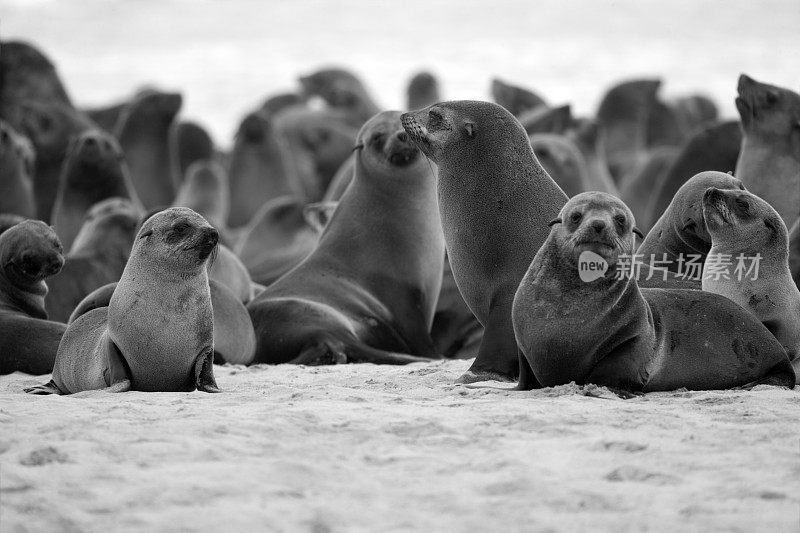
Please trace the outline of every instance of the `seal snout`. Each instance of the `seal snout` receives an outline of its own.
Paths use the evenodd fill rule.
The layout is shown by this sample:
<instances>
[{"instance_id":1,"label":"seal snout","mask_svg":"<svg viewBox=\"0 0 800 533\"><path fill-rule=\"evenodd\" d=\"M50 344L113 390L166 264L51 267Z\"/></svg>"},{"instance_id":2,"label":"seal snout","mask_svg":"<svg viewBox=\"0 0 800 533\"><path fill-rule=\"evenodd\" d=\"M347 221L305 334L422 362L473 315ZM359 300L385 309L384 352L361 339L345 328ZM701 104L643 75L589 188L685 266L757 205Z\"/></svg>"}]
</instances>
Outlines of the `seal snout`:
<instances>
[{"instance_id":1,"label":"seal snout","mask_svg":"<svg viewBox=\"0 0 800 533\"><path fill-rule=\"evenodd\" d=\"M725 195L723 191L712 186L704 192L703 199L704 215L707 222L713 224L716 222L731 223L731 213ZM711 214L718 215L715 217L709 215Z\"/></svg>"},{"instance_id":2,"label":"seal snout","mask_svg":"<svg viewBox=\"0 0 800 533\"><path fill-rule=\"evenodd\" d=\"M62 255L54 251L50 252L46 252L35 250L26 250L21 255L19 260L16 264L17 268L28 278L39 280L54 275L60 271L64 264L64 260Z\"/></svg>"},{"instance_id":3,"label":"seal snout","mask_svg":"<svg viewBox=\"0 0 800 533\"><path fill-rule=\"evenodd\" d=\"M191 249L197 250L198 254L198 259L202 261L206 260L216 248L219 241L219 231L210 226L199 228L198 233L193 245L190 246Z\"/></svg>"},{"instance_id":4,"label":"seal snout","mask_svg":"<svg viewBox=\"0 0 800 533\"><path fill-rule=\"evenodd\" d=\"M419 154L419 150L410 139L408 133L404 130L399 130L390 140L388 144L389 162L396 167L405 167L416 161Z\"/></svg>"}]
</instances>

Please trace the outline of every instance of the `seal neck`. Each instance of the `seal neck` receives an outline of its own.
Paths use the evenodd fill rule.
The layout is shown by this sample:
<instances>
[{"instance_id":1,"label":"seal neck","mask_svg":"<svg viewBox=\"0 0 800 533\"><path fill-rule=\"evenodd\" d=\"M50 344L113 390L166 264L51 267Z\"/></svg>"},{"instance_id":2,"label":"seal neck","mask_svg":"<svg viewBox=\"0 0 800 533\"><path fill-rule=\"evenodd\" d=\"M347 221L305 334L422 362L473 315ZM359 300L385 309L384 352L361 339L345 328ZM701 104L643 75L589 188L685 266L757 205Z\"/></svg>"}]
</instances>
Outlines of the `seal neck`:
<instances>
[{"instance_id":1,"label":"seal neck","mask_svg":"<svg viewBox=\"0 0 800 533\"><path fill-rule=\"evenodd\" d=\"M34 318L44 319L48 318L44 302L48 289L46 283L42 280L26 287L13 284L7 277L4 269L0 267L0 306L14 312L19 312Z\"/></svg>"}]
</instances>

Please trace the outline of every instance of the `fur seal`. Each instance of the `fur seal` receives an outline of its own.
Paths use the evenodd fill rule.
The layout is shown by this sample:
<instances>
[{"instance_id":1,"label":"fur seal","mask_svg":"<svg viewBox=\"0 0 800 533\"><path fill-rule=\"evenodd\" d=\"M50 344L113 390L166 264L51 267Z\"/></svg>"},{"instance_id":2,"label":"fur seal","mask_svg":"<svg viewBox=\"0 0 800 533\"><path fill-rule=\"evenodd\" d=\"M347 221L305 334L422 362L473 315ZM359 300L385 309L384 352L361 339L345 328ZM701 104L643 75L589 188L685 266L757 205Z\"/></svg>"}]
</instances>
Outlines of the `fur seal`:
<instances>
[{"instance_id":1,"label":"fur seal","mask_svg":"<svg viewBox=\"0 0 800 533\"><path fill-rule=\"evenodd\" d=\"M83 109L83 111L98 127L104 131L111 133L115 131L120 116L126 108L130 105L130 101L125 101L105 106Z\"/></svg>"},{"instance_id":2,"label":"fur seal","mask_svg":"<svg viewBox=\"0 0 800 533\"><path fill-rule=\"evenodd\" d=\"M137 231L140 214L139 208L126 198L108 198L94 205L88 212L81 228L65 258L65 264L59 273L53 276L48 282L50 289L45 300L45 307L51 319L60 322L67 322L74 309L86 295L103 285L120 279L129 256Z\"/></svg>"},{"instance_id":3,"label":"fur seal","mask_svg":"<svg viewBox=\"0 0 800 533\"><path fill-rule=\"evenodd\" d=\"M706 220L704 215L703 198L706 190L713 187L728 190L745 190L741 180L723 172L707 171L694 175L680 188L664 213L649 232L636 252L644 264L650 264L680 274L686 274L687 288L699 289L702 276L702 268L712 244L712 240L706 227ZM647 281L639 279L640 286L649 286Z\"/></svg>"},{"instance_id":4,"label":"fur seal","mask_svg":"<svg viewBox=\"0 0 800 533\"><path fill-rule=\"evenodd\" d=\"M228 176L224 168L217 162L210 160L201 160L193 163L188 170L173 205L190 208L202 216L213 226L221 231L227 226L230 206L230 190Z\"/></svg>"},{"instance_id":5,"label":"fur seal","mask_svg":"<svg viewBox=\"0 0 800 533\"><path fill-rule=\"evenodd\" d=\"M736 105L740 115L744 136L736 166L735 174L752 193L770 203L778 212L787 226L791 226L797 217L800 204L800 94L787 89L759 82L743 74L739 77Z\"/></svg>"},{"instance_id":6,"label":"fur seal","mask_svg":"<svg viewBox=\"0 0 800 533\"><path fill-rule=\"evenodd\" d=\"M215 158L215 148L211 136L205 128L193 121L180 121L175 124L170 133L171 139L170 145L174 147L173 158L173 164L175 168L173 175L178 177L180 183L186 179L189 166L198 161L208 161Z\"/></svg>"},{"instance_id":7,"label":"fur seal","mask_svg":"<svg viewBox=\"0 0 800 533\"><path fill-rule=\"evenodd\" d=\"M609 171L605 150L604 135L597 122L590 119L571 120L573 126L564 133L568 137L573 141L584 156L590 181L593 185L592 189L608 192L621 197L621 193Z\"/></svg>"},{"instance_id":8,"label":"fur seal","mask_svg":"<svg viewBox=\"0 0 800 533\"><path fill-rule=\"evenodd\" d=\"M562 135L541 133L530 136L531 146L539 162L547 173L555 181L569 198L581 192L596 189L590 181L586 163L581 152L571 140Z\"/></svg>"},{"instance_id":9,"label":"fur seal","mask_svg":"<svg viewBox=\"0 0 800 533\"><path fill-rule=\"evenodd\" d=\"M656 98L651 108L647 118L646 131L646 146L651 149L661 147L680 147L685 141L691 133L690 127L682 115L673 104L661 100Z\"/></svg>"},{"instance_id":10,"label":"fur seal","mask_svg":"<svg viewBox=\"0 0 800 533\"><path fill-rule=\"evenodd\" d=\"M546 101L539 95L529 90L505 82L498 78L493 78L491 81L490 91L494 102L506 109L516 117L521 117L525 112L547 105ZM431 102L430 105L437 102Z\"/></svg>"},{"instance_id":11,"label":"fur seal","mask_svg":"<svg viewBox=\"0 0 800 533\"><path fill-rule=\"evenodd\" d=\"M438 104L402 116L403 126L417 145L438 167L438 194L440 214L449 257L456 283L468 306L485 329L478 355L467 373L459 379L464 383L493 378L512 379L518 374L517 359L518 350L511 321L511 307L514 293L536 251L547 236L547 222L556 216L568 198L537 161L524 128L510 112L498 104L476 101L455 101Z\"/></svg>"},{"instance_id":12,"label":"fur seal","mask_svg":"<svg viewBox=\"0 0 800 533\"><path fill-rule=\"evenodd\" d=\"M660 79L640 79L622 82L609 89L602 99L597 112L597 120L604 132L607 157L612 176L618 180L632 169L646 149L647 137L647 124L652 109L655 104L661 83Z\"/></svg>"},{"instance_id":13,"label":"fur seal","mask_svg":"<svg viewBox=\"0 0 800 533\"><path fill-rule=\"evenodd\" d=\"M423 71L414 75L409 82L406 92L406 109L411 110L421 109L439 101L441 101L439 85L437 78L431 72Z\"/></svg>"},{"instance_id":14,"label":"fur seal","mask_svg":"<svg viewBox=\"0 0 800 533\"><path fill-rule=\"evenodd\" d=\"M27 219L19 215L6 213L0 213L0 234L4 233L8 229Z\"/></svg>"},{"instance_id":15,"label":"fur seal","mask_svg":"<svg viewBox=\"0 0 800 533\"><path fill-rule=\"evenodd\" d=\"M0 41L0 117L10 120L17 127L14 120L10 118L16 114L18 104L23 100L35 100L41 102L57 102L71 107L72 103L54 65L44 53L29 43L22 41Z\"/></svg>"},{"instance_id":16,"label":"fur seal","mask_svg":"<svg viewBox=\"0 0 800 533\"><path fill-rule=\"evenodd\" d=\"M789 263L791 273L796 285L800 289L800 216L789 231Z\"/></svg>"},{"instance_id":17,"label":"fur seal","mask_svg":"<svg viewBox=\"0 0 800 533\"><path fill-rule=\"evenodd\" d=\"M356 174L312 254L290 272L268 287L248 307L256 331L257 343L255 362L316 364L338 362L365 362L395 364L424 361L436 355L429 333L441 284L445 250L436 201L436 186L431 167L400 126L400 112L388 111L377 114L363 126L358 136Z\"/></svg>"},{"instance_id":18,"label":"fur seal","mask_svg":"<svg viewBox=\"0 0 800 533\"><path fill-rule=\"evenodd\" d=\"M698 94L694 94L677 98L672 103L675 109L683 118L685 122L689 127L691 132L697 131L718 122L718 117L719 113L715 102L710 98L704 95Z\"/></svg>"},{"instance_id":19,"label":"fur seal","mask_svg":"<svg viewBox=\"0 0 800 533\"><path fill-rule=\"evenodd\" d=\"M800 292L792 279L789 267L788 231L779 214L768 202L745 190L726 190L712 187L706 190L702 201L707 230L712 242L702 279L702 290L725 296L753 314L775 337L785 349L796 371L800 373ZM752 267L757 260L757 270Z\"/></svg>"},{"instance_id":20,"label":"fur seal","mask_svg":"<svg viewBox=\"0 0 800 533\"><path fill-rule=\"evenodd\" d=\"M287 108L299 105L304 105L306 102L306 96L297 93L289 92L287 93L281 93L270 96L264 100L264 101L259 109L268 115L266 116L273 116Z\"/></svg>"},{"instance_id":21,"label":"fur seal","mask_svg":"<svg viewBox=\"0 0 800 533\"><path fill-rule=\"evenodd\" d=\"M726 172L733 171L736 165L742 139L742 135L738 121L730 121L713 125L694 134L686 143L659 183L655 187L647 208L647 219L642 221L643 226L649 226L661 216L672 201L679 188L691 177L701 172L711 170Z\"/></svg>"},{"instance_id":22,"label":"fur seal","mask_svg":"<svg viewBox=\"0 0 800 533\"><path fill-rule=\"evenodd\" d=\"M84 221L87 213L93 205L107 198L127 198L142 212L142 208L131 181L121 148L112 135L98 130L92 130L82 134L75 139L68 151L59 181L59 186L53 210L52 221L56 231L65 249L69 250Z\"/></svg>"},{"instance_id":23,"label":"fur seal","mask_svg":"<svg viewBox=\"0 0 800 533\"><path fill-rule=\"evenodd\" d=\"M566 134L575 126L575 120L572 114L571 105L564 105L555 107L541 106L525 112L519 117L519 121L530 136L539 133Z\"/></svg>"},{"instance_id":24,"label":"fur seal","mask_svg":"<svg viewBox=\"0 0 800 533\"><path fill-rule=\"evenodd\" d=\"M562 209L547 239L537 253L514 298L513 320L516 337L524 357L520 357L521 374L518 389L527 390L537 385L554 386L574 382L581 384L589 383L642 392L672 390L682 387L701 390L729 388L758 382L794 387L795 375L784 349L756 318L723 296L694 290L639 289L635 278L617 275L621 255L633 253L635 222L632 214L622 201L606 193L588 192L573 197Z\"/></svg>"},{"instance_id":25,"label":"fur seal","mask_svg":"<svg viewBox=\"0 0 800 533\"><path fill-rule=\"evenodd\" d=\"M127 160L135 190L145 208L150 209L158 206L171 205L174 199L179 181L178 177L173 175L174 168L170 146L170 129L182 105L182 96L178 93L170 93L151 90L144 90L139 93L121 115L114 134L118 138Z\"/></svg>"},{"instance_id":26,"label":"fur seal","mask_svg":"<svg viewBox=\"0 0 800 533\"><path fill-rule=\"evenodd\" d=\"M44 307L44 300L48 290L44 279L59 272L64 263L61 245L54 231L41 221L26 220L19 223L0 234L0 375L18 371L34 374L43 374L51 371L58 346L66 326L49 320Z\"/></svg>"},{"instance_id":27,"label":"fur seal","mask_svg":"<svg viewBox=\"0 0 800 533\"><path fill-rule=\"evenodd\" d=\"M247 225L262 206L273 199L287 195L305 196L305 192L298 180L296 169L287 143L280 132L275 129L274 119L262 111L249 113L241 122L236 134L229 167L230 199L230 210L226 225L232 228L238 228Z\"/></svg>"},{"instance_id":28,"label":"fur seal","mask_svg":"<svg viewBox=\"0 0 800 533\"><path fill-rule=\"evenodd\" d=\"M622 178L619 183L619 197L629 206L636 218L639 227L644 231L649 231L652 222L648 217L648 209L653 193L654 188L663 180L670 167L678 157L680 149L670 146L662 146L657 148L650 149L644 159L639 162L630 173Z\"/></svg>"},{"instance_id":29,"label":"fur seal","mask_svg":"<svg viewBox=\"0 0 800 533\"><path fill-rule=\"evenodd\" d=\"M153 215L145 222L137 235L128 263L107 307L94 309L79 317L68 326L58 350L51 382L25 391L37 394L69 394L85 390L106 389L110 392L135 391L192 391L219 392L213 376L213 316L206 262L217 246L218 234L201 216L186 208L171 208Z\"/></svg>"},{"instance_id":30,"label":"fur seal","mask_svg":"<svg viewBox=\"0 0 800 533\"><path fill-rule=\"evenodd\" d=\"M33 195L33 188L34 152L31 143L24 137L16 132L7 122L0 120L0 213L17 214L27 218L36 218L36 208Z\"/></svg>"},{"instance_id":31,"label":"fur seal","mask_svg":"<svg viewBox=\"0 0 800 533\"><path fill-rule=\"evenodd\" d=\"M330 107L340 110L346 117L351 126L357 129L373 116L380 111L380 107L375 102L362 81L353 73L341 68L324 68L299 78L300 83L306 95L311 96L320 96Z\"/></svg>"}]
</instances>

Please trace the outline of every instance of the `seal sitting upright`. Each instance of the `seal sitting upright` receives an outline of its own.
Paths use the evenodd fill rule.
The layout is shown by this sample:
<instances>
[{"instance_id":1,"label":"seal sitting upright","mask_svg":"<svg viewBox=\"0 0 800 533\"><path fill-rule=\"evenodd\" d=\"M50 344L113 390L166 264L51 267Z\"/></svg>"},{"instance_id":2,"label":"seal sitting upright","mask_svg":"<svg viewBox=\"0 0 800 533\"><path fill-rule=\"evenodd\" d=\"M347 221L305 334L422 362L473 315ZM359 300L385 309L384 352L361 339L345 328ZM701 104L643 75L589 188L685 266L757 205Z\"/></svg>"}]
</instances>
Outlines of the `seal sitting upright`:
<instances>
[{"instance_id":1,"label":"seal sitting upright","mask_svg":"<svg viewBox=\"0 0 800 533\"><path fill-rule=\"evenodd\" d=\"M448 254L456 284L469 308L486 329L476 360L460 381L469 382L498 378L513 379L517 374L518 351L511 320L511 310L514 293L536 251L547 236L547 222L556 216L568 198L540 165L533 152L525 130L509 111L496 104L477 101L457 101L435 104L425 109L402 115L403 126L417 145L438 167L438 199Z\"/></svg>"},{"instance_id":2,"label":"seal sitting upright","mask_svg":"<svg viewBox=\"0 0 800 533\"><path fill-rule=\"evenodd\" d=\"M341 199L316 248L302 263L270 286L248 305L257 336L256 362L318 364L322 363L361 362L400 364L425 361L436 354L429 334L441 285L445 250L439 219L432 168L410 141L400 125L398 111L379 113L365 124L358 135L356 170L353 181Z\"/></svg>"},{"instance_id":3,"label":"seal sitting upright","mask_svg":"<svg viewBox=\"0 0 800 533\"><path fill-rule=\"evenodd\" d=\"M622 201L606 193L589 192L576 195L564 206L547 239L537 253L515 296L513 315L514 329L522 353L519 389L526 390L538 383L544 386L562 385L573 381L579 384L589 383L645 392L671 390L683 387L700 390L729 388L757 382L794 387L795 375L784 348L755 317L725 297L703 291L680 289L639 289L635 278L619 273L620 256L633 254L634 219L631 211Z\"/></svg>"},{"instance_id":4,"label":"seal sitting upright","mask_svg":"<svg viewBox=\"0 0 800 533\"><path fill-rule=\"evenodd\" d=\"M206 262L218 244L218 233L198 214L187 208L170 208L149 218L138 233L128 262L108 306L91 310L70 324L59 346L50 383L25 390L37 394L65 394L94 389L106 389L110 392L135 391L193 391L218 392L213 373L213 316Z\"/></svg>"}]
</instances>

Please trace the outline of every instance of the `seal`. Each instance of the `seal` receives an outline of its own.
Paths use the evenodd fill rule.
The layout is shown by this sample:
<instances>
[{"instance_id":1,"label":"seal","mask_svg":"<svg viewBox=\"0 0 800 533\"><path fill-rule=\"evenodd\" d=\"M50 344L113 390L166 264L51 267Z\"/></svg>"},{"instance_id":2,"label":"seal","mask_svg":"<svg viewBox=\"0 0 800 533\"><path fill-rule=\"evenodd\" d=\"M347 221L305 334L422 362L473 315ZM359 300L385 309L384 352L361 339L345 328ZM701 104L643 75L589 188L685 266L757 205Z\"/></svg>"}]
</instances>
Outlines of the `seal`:
<instances>
[{"instance_id":1,"label":"seal","mask_svg":"<svg viewBox=\"0 0 800 533\"><path fill-rule=\"evenodd\" d=\"M174 170L173 175L178 177L180 182L186 179L189 166L198 161L208 161L215 158L215 148L211 136L205 128L196 122L183 120L177 122L170 133L171 139L171 144L174 148L173 159Z\"/></svg>"},{"instance_id":2,"label":"seal","mask_svg":"<svg viewBox=\"0 0 800 533\"><path fill-rule=\"evenodd\" d=\"M596 189L590 181L587 166L582 154L573 141L562 135L538 133L530 137L531 146L539 162L547 173L559 186L567 196L571 197L581 192Z\"/></svg>"},{"instance_id":3,"label":"seal","mask_svg":"<svg viewBox=\"0 0 800 533\"><path fill-rule=\"evenodd\" d=\"M703 171L712 170L727 172L735 170L742 140L742 133L738 121L727 121L701 130L694 134L681 149L675 160L654 188L647 210L647 219L642 221L644 226L648 226L657 220L665 211L680 187L691 177Z\"/></svg>"},{"instance_id":4,"label":"seal","mask_svg":"<svg viewBox=\"0 0 800 533\"><path fill-rule=\"evenodd\" d=\"M107 307L94 309L79 317L68 326L57 353L51 382L25 391L37 394L68 394L86 390L103 389L113 392L134 391L193 391L218 392L213 373L213 315L206 263L217 246L218 232L197 214L186 208L171 208L154 215L145 222L137 235L129 261Z\"/></svg>"},{"instance_id":5,"label":"seal","mask_svg":"<svg viewBox=\"0 0 800 533\"><path fill-rule=\"evenodd\" d=\"M439 101L441 101L439 84L437 79L431 72L423 71L414 75L409 82L406 92L406 109L411 110L421 109Z\"/></svg>"},{"instance_id":6,"label":"seal","mask_svg":"<svg viewBox=\"0 0 800 533\"><path fill-rule=\"evenodd\" d=\"M743 74L739 77L736 105L740 115L744 136L736 166L735 174L747 187L749 191L770 203L777 210L786 225L790 227L798 216L798 207L800 203L800 94L787 89L759 82Z\"/></svg>"},{"instance_id":7,"label":"seal","mask_svg":"<svg viewBox=\"0 0 800 533\"><path fill-rule=\"evenodd\" d=\"M733 301L754 315L771 332L784 348L793 364L796 373L800 371L800 293L792 278L789 266L788 230L779 214L768 202L745 190L728 190L712 187L705 191L702 202L707 227L712 243L703 273L702 290L719 294Z\"/></svg>"},{"instance_id":8,"label":"seal","mask_svg":"<svg viewBox=\"0 0 800 533\"><path fill-rule=\"evenodd\" d=\"M547 236L547 222L556 216L568 198L537 161L524 128L510 112L498 104L476 101L453 101L433 105L423 110L402 115L402 123L412 140L438 167L437 187L441 220L455 282L471 311L484 327L484 334L477 357L460 382L470 382L493 378L512 379L518 374L517 349L511 318L513 296L535 252Z\"/></svg>"},{"instance_id":9,"label":"seal","mask_svg":"<svg viewBox=\"0 0 800 533\"><path fill-rule=\"evenodd\" d=\"M139 92L129 106L124 109L114 132L125 154L135 190L146 209L172 204L180 179L172 174L174 169L170 147L170 130L182 105L182 94L162 92L150 89Z\"/></svg>"},{"instance_id":10,"label":"seal","mask_svg":"<svg viewBox=\"0 0 800 533\"><path fill-rule=\"evenodd\" d=\"M72 103L53 63L41 50L26 41L0 41L0 47L3 51L0 55L0 117L15 122L11 117L18 111L17 106L22 100L34 100L42 102L58 102L71 107Z\"/></svg>"},{"instance_id":11,"label":"seal","mask_svg":"<svg viewBox=\"0 0 800 533\"><path fill-rule=\"evenodd\" d=\"M17 214L26 218L36 218L36 208L33 195L33 175L35 157L32 145L25 137L17 133L7 122L0 120L0 177L0 213L9 214Z\"/></svg>"},{"instance_id":12,"label":"seal","mask_svg":"<svg viewBox=\"0 0 800 533\"><path fill-rule=\"evenodd\" d=\"M217 162L210 160L195 161L189 168L185 179L181 185L173 205L190 208L202 216L212 225L221 231L227 226L230 206L230 190L228 176L224 168Z\"/></svg>"},{"instance_id":13,"label":"seal","mask_svg":"<svg viewBox=\"0 0 800 533\"><path fill-rule=\"evenodd\" d=\"M541 106L525 112L519 118L520 122L530 136L539 133L565 134L575 126L575 122L570 105L564 105L555 107Z\"/></svg>"},{"instance_id":14,"label":"seal","mask_svg":"<svg viewBox=\"0 0 800 533\"><path fill-rule=\"evenodd\" d=\"M273 116L283 110L290 107L301 105L305 105L306 101L306 96L298 93L290 92L282 93L274 94L266 98L259 109L264 112L269 116Z\"/></svg>"},{"instance_id":15,"label":"seal","mask_svg":"<svg viewBox=\"0 0 800 533\"><path fill-rule=\"evenodd\" d=\"M256 331L257 345L255 362L316 364L336 362L365 362L395 364L426 361L437 355L429 333L441 284L445 249L438 214L435 179L431 167L414 146L400 125L400 112L388 111L377 114L363 126L358 136L358 154L354 180L343 196L314 251L298 266L267 288L247 306Z\"/></svg>"},{"instance_id":16,"label":"seal","mask_svg":"<svg viewBox=\"0 0 800 533\"><path fill-rule=\"evenodd\" d=\"M548 107L546 101L539 95L529 90L508 83L498 78L493 78L491 81L490 90L493 101L506 109L516 117L520 117L526 112L542 106Z\"/></svg>"},{"instance_id":17,"label":"seal","mask_svg":"<svg viewBox=\"0 0 800 533\"><path fill-rule=\"evenodd\" d=\"M88 212L81 228L65 258L64 267L48 281L49 291L44 303L50 319L60 322L67 322L72 312L84 297L99 287L119 280L123 272L136 236L140 214L139 208L126 198L108 198L94 205Z\"/></svg>"},{"instance_id":18,"label":"seal","mask_svg":"<svg viewBox=\"0 0 800 533\"><path fill-rule=\"evenodd\" d=\"M654 188L663 180L670 167L678 157L679 149L671 146L662 146L649 150L645 158L636 165L631 172L620 180L618 196L628 205L633 212L639 226L644 231L649 231L652 222L648 218L648 209Z\"/></svg>"},{"instance_id":19,"label":"seal","mask_svg":"<svg viewBox=\"0 0 800 533\"><path fill-rule=\"evenodd\" d=\"M51 372L58 347L66 326L49 320L43 304L47 293L46 278L57 273L64 264L61 245L54 231L41 221L26 220L17 224L0 234L0 375L18 371L37 375Z\"/></svg>"},{"instance_id":20,"label":"seal","mask_svg":"<svg viewBox=\"0 0 800 533\"><path fill-rule=\"evenodd\" d=\"M0 213L0 234L1 234L10 228L23 221L27 219L19 215L6 213Z\"/></svg>"},{"instance_id":21,"label":"seal","mask_svg":"<svg viewBox=\"0 0 800 533\"><path fill-rule=\"evenodd\" d=\"M714 187L727 190L745 190L742 181L724 172L706 171L697 174L690 178L676 193L664 214L658 219L637 250L637 255L642 256L642 262L686 276L687 288L700 289L699 285L702 278L702 266L711 247L711 238L706 227L703 204L703 196L708 188ZM641 286L648 286L645 281Z\"/></svg>"},{"instance_id":22,"label":"seal","mask_svg":"<svg viewBox=\"0 0 800 533\"><path fill-rule=\"evenodd\" d=\"M306 192L299 180L293 159L287 143L280 132L276 130L274 118L261 111L248 113L240 124L236 134L229 167L230 199L230 209L227 225L232 228L238 228L246 226L264 204L278 197L289 195L304 197Z\"/></svg>"},{"instance_id":23,"label":"seal","mask_svg":"<svg viewBox=\"0 0 800 533\"><path fill-rule=\"evenodd\" d=\"M334 68L325 68L298 78L306 96L319 96L331 107L339 110L346 115L348 121L352 127L359 128L374 115L380 111L380 106L377 105L362 81L353 73L345 69L333 67Z\"/></svg>"},{"instance_id":24,"label":"seal","mask_svg":"<svg viewBox=\"0 0 800 533\"><path fill-rule=\"evenodd\" d=\"M573 382L580 384L590 383L632 391L652 392L684 388L701 390L726 388L762 383L794 387L795 375L786 353L780 344L754 316L723 296L702 291L663 289L640 289L634 277L619 275L620 256L633 253L635 221L631 212L622 201L606 193L588 192L574 197L564 206L547 239L537 253L514 298L513 315L514 330L523 355L520 359L521 373L518 389L527 390L537 385L555 386Z\"/></svg>"},{"instance_id":25,"label":"seal","mask_svg":"<svg viewBox=\"0 0 800 533\"><path fill-rule=\"evenodd\" d=\"M796 285L800 289L800 217L789 231L789 263L791 273ZM0 229L0 233L2 233L1 227Z\"/></svg>"},{"instance_id":26,"label":"seal","mask_svg":"<svg viewBox=\"0 0 800 533\"><path fill-rule=\"evenodd\" d=\"M63 246L69 250L84 221L87 213L93 205L107 198L128 198L140 212L143 210L132 184L121 148L112 135L98 130L84 132L73 142L64 162L52 217L53 224Z\"/></svg>"},{"instance_id":27,"label":"seal","mask_svg":"<svg viewBox=\"0 0 800 533\"><path fill-rule=\"evenodd\" d=\"M621 194L608 169L608 164L605 151L604 135L597 122L590 119L582 119L576 120L570 119L572 125L564 134L572 140L584 156L590 181L593 185L591 190L598 190L608 192L617 196Z\"/></svg>"}]
</instances>

